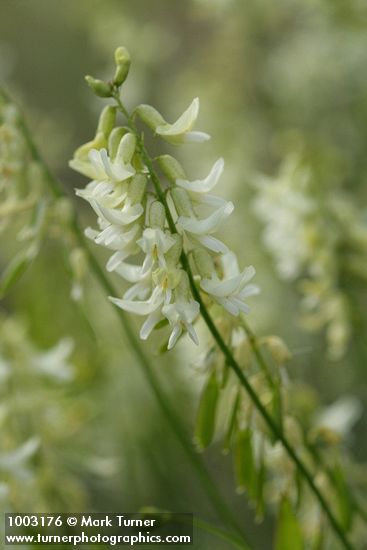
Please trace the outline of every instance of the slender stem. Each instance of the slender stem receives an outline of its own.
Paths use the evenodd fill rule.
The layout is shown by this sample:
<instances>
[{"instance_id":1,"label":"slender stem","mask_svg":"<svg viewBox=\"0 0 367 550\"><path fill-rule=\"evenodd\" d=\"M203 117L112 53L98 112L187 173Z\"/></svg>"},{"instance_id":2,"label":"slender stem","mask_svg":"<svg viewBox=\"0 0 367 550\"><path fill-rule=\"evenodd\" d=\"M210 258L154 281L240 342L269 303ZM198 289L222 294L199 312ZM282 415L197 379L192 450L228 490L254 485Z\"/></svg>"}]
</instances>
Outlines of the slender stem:
<instances>
[{"instance_id":1,"label":"slender stem","mask_svg":"<svg viewBox=\"0 0 367 550\"><path fill-rule=\"evenodd\" d=\"M252 400L256 408L275 437L280 441L295 465L304 478L326 515L332 528L342 544L348 550L354 550L352 545L348 540L343 528L331 510L325 498L314 481L312 473L300 458L288 440L265 407L235 359L231 351L223 339L203 301L195 282L194 277L186 254L183 250L181 257L181 261L183 268L188 274L193 295L200 305L200 310L206 324L214 339L229 365L237 376L241 384L245 389ZM137 140L137 144L143 159L146 165L152 182L157 193L159 199L165 207L168 224L172 233L178 233L170 211L158 177L154 169L152 161L145 147L135 123L133 119L127 112L118 95L114 96L121 111L126 117L129 125Z\"/></svg>"},{"instance_id":2,"label":"slender stem","mask_svg":"<svg viewBox=\"0 0 367 550\"><path fill-rule=\"evenodd\" d=\"M249 549L243 529L224 500L213 479L201 458L194 449L181 420L172 406L161 387L158 379L154 372L149 360L142 350L139 342L127 318L121 309L114 308L122 327L144 373L159 406L166 420L172 429L197 473L203 487L206 491L209 499L220 517L243 539L243 546L245 550ZM108 295L116 295L117 292L109 280L88 246L74 210L71 228L78 243L86 253L89 263L95 276ZM55 198L61 198L67 196L62 185L53 175L45 162L32 138L25 120L21 117L20 124L31 154L34 160L38 162L42 167L51 191ZM12 102L6 93L0 88L0 96L7 102Z\"/></svg>"}]
</instances>

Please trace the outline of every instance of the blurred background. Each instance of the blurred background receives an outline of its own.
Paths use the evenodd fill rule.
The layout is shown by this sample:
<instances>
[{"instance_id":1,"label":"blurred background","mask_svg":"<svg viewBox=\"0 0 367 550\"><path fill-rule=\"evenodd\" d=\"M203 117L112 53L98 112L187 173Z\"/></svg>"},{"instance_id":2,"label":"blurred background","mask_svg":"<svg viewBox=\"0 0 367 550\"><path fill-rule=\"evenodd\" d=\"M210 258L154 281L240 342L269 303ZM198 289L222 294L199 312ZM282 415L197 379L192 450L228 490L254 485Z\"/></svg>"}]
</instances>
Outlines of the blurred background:
<instances>
[{"instance_id":1,"label":"blurred background","mask_svg":"<svg viewBox=\"0 0 367 550\"><path fill-rule=\"evenodd\" d=\"M213 136L207 144L180 149L180 157L191 179L203 178L217 158L223 156L226 166L218 191L236 204L235 212L222 235L238 255L241 265L254 264L263 293L254 300L249 320L256 333L281 335L294 355L288 369L292 379L313 388L315 402L325 407L344 395L354 403L355 421L348 429L345 446L360 466L367 458L367 427L361 406L366 402L367 256L367 4L362 0L279 0L154 0L57 0L2 0L0 7L0 81L22 107L36 141L51 170L71 193L86 182L67 167L76 147L92 138L103 101L95 98L83 81L85 74L107 79L113 71L113 51L122 44L131 52L132 66L124 97L129 108L143 102L152 104L171 122L199 95L201 106L198 128ZM70 280L64 268L62 247L51 237L25 275L1 303L1 323L3 400L12 412L0 411L0 421L5 432L5 449L27 439L28 448L19 448L17 459L24 467L15 472L3 467L2 506L20 511L134 511L148 505L179 512L190 512L214 522L218 521L189 461L159 410L148 385L118 325L113 309L92 276L88 277L82 305L70 300ZM184 338L174 352L160 356L152 344L143 344L153 358L154 368L191 437L203 374L193 365L198 352ZM270 514L262 525L256 524L243 496L236 495L230 457L222 455L219 443L204 453L204 459L255 548L271 549L273 522ZM1 235L0 268L18 251L15 228L10 227ZM198 530L194 548L226 548L228 544ZM56 372L44 374L42 356L48 348L55 358ZM93 214L74 197L83 225L93 224ZM10 376L4 362L14 361L19 367ZM103 263L106 258L102 250L94 250ZM33 459L32 445L41 449ZM32 367L21 367L33 356ZM5 462L15 458L3 451ZM60 378L60 361L65 371ZM26 482L32 490L23 491Z\"/></svg>"}]
</instances>

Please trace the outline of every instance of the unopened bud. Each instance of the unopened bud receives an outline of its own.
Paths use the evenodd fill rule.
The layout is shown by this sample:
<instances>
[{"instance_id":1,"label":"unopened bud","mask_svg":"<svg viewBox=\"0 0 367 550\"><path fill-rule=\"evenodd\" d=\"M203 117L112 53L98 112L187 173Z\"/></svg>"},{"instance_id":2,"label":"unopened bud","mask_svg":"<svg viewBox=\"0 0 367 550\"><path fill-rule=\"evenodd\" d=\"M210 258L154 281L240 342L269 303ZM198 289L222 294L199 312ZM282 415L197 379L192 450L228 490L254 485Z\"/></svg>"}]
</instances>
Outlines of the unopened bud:
<instances>
[{"instance_id":1,"label":"unopened bud","mask_svg":"<svg viewBox=\"0 0 367 550\"><path fill-rule=\"evenodd\" d=\"M191 217L195 216L190 198L188 194L183 188L176 187L171 190L171 195L177 212L180 216Z\"/></svg>"},{"instance_id":2,"label":"unopened bud","mask_svg":"<svg viewBox=\"0 0 367 550\"><path fill-rule=\"evenodd\" d=\"M183 245L182 238L179 234L176 233L171 235L172 239L174 239L175 243L173 244L165 255L168 264L172 266L176 266L179 262L182 250Z\"/></svg>"},{"instance_id":3,"label":"unopened bud","mask_svg":"<svg viewBox=\"0 0 367 550\"><path fill-rule=\"evenodd\" d=\"M210 278L215 270L214 263L211 257L208 252L202 248L195 248L192 253L195 264L200 275L204 278Z\"/></svg>"},{"instance_id":4,"label":"unopened bud","mask_svg":"<svg viewBox=\"0 0 367 550\"><path fill-rule=\"evenodd\" d=\"M155 201L151 203L149 211L149 222L151 227L154 228L159 228L163 229L166 220L165 209L162 203L158 201Z\"/></svg>"},{"instance_id":5,"label":"unopened bud","mask_svg":"<svg viewBox=\"0 0 367 550\"><path fill-rule=\"evenodd\" d=\"M116 119L116 107L110 106L106 106L102 111L100 115L97 130L97 136L100 132L105 135L106 139L108 138L115 125Z\"/></svg>"},{"instance_id":6,"label":"unopened bud","mask_svg":"<svg viewBox=\"0 0 367 550\"><path fill-rule=\"evenodd\" d=\"M267 336L260 339L260 343L266 346L275 362L278 366L282 366L291 359L292 355L288 348L284 342L280 337L276 336Z\"/></svg>"},{"instance_id":7,"label":"unopened bud","mask_svg":"<svg viewBox=\"0 0 367 550\"><path fill-rule=\"evenodd\" d=\"M151 130L155 131L158 126L165 125L166 122L160 113L150 105L143 104L136 107L136 113L139 117Z\"/></svg>"},{"instance_id":8,"label":"unopened bud","mask_svg":"<svg viewBox=\"0 0 367 550\"><path fill-rule=\"evenodd\" d=\"M88 85L98 97L111 97L112 95L112 90L111 85L101 80L97 79L96 79L89 75L88 74L85 78L85 79Z\"/></svg>"},{"instance_id":9,"label":"unopened bud","mask_svg":"<svg viewBox=\"0 0 367 550\"><path fill-rule=\"evenodd\" d=\"M122 47L118 47L115 52L115 57L116 69L113 81L115 85L119 86L125 81L128 74L131 62L130 55L126 48Z\"/></svg>"},{"instance_id":10,"label":"unopened bud","mask_svg":"<svg viewBox=\"0 0 367 550\"><path fill-rule=\"evenodd\" d=\"M117 128L113 128L113 129L109 135L108 140L108 149L110 158L113 159L115 158L122 138L127 132L126 128L120 127L115 127Z\"/></svg>"},{"instance_id":11,"label":"unopened bud","mask_svg":"<svg viewBox=\"0 0 367 550\"><path fill-rule=\"evenodd\" d=\"M175 158L170 155L163 155L158 157L157 161L163 173L171 183L175 184L177 179L186 179L186 175L183 168L179 162Z\"/></svg>"},{"instance_id":12,"label":"unopened bud","mask_svg":"<svg viewBox=\"0 0 367 550\"><path fill-rule=\"evenodd\" d=\"M133 177L129 186L128 196L129 196L132 205L141 203L145 194L147 185L147 179L145 175L141 174L137 174L133 176Z\"/></svg>"}]
</instances>

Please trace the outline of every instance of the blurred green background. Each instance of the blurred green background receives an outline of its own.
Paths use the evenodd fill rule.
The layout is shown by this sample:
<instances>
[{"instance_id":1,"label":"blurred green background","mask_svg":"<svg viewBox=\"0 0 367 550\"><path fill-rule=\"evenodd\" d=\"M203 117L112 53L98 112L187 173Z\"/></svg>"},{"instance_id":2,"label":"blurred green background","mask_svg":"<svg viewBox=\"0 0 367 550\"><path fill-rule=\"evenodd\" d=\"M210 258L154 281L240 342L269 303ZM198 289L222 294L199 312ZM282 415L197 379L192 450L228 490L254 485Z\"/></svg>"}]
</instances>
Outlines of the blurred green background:
<instances>
[{"instance_id":1,"label":"blurred green background","mask_svg":"<svg viewBox=\"0 0 367 550\"><path fill-rule=\"evenodd\" d=\"M277 334L285 339L294 356L290 366L291 377L310 383L320 393L322 403L329 404L342 394L351 394L366 402L365 368L367 357L366 335L367 303L364 280L347 275L341 264L339 281L350 306L350 338L346 352L334 361L327 354L324 330L308 333L299 321L300 292L296 281L281 281L262 238L263 226L253 213L254 183L259 173L275 178L284 159L296 153L312 171L314 187L320 190L326 205L336 194L347 195L352 206L366 221L367 131L367 4L362 0L279 0L75 0L0 0L0 80L22 106L39 147L52 170L70 191L86 182L67 167L76 147L92 138L102 104L85 85L84 74L105 78L113 72L113 49L122 44L129 49L133 62L124 97L129 108L141 102L153 104L171 121L198 95L202 104L198 127L212 135L211 141L198 147L188 147L179 153L192 179L204 177L217 157L224 156L226 167L218 192L235 203L236 209L222 236L238 254L241 265L255 264L262 295L254 301L250 321L258 334ZM53 346L61 336L70 336L76 341L72 358L76 373L72 386L62 392L46 387L45 411L33 420L40 431L55 402L64 413L59 434L44 434L51 439L49 454L38 468L42 481L40 493L20 497L19 508L40 510L45 502L51 510L134 511L147 504L174 511L191 511L212 521L217 520L180 446L157 407L148 386L117 323L113 310L93 278L88 279L83 312L69 299L70 283L64 269L61 248L51 240L30 270L2 303L3 313L19 316L34 344L41 348ZM154 357L155 368L191 435L202 375L191 365L198 352L184 339L172 354ZM256 548L271 548L272 518L257 526L243 496L235 495L230 457L223 457L217 444L204 454L209 467ZM348 440L349 451L361 464L367 457L367 426L362 415ZM227 548L226 544L198 531L194 548ZM19 245L11 238L2 238L0 263L13 254ZM93 214L75 198L84 225L93 222ZM336 262L347 262L347 257L339 254ZM95 249L103 262L106 255ZM156 350L143 344L154 355Z\"/></svg>"}]
</instances>

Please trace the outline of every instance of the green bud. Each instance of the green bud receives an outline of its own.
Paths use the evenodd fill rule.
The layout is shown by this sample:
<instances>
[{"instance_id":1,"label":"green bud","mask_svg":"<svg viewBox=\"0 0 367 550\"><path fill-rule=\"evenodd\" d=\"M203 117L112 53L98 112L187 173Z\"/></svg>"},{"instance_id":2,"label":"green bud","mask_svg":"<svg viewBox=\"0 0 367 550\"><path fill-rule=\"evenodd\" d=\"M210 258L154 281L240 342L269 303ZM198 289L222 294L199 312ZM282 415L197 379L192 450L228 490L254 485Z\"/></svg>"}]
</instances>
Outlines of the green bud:
<instances>
[{"instance_id":1,"label":"green bud","mask_svg":"<svg viewBox=\"0 0 367 550\"><path fill-rule=\"evenodd\" d=\"M131 62L130 55L126 48L122 47L118 47L115 52L115 57L116 69L113 81L115 85L119 86L125 81L128 74Z\"/></svg>"},{"instance_id":2,"label":"green bud","mask_svg":"<svg viewBox=\"0 0 367 550\"><path fill-rule=\"evenodd\" d=\"M129 196L132 205L137 204L142 202L144 195L146 191L147 183L147 179L145 175L141 174L137 174L133 176L133 177L129 186L128 196Z\"/></svg>"},{"instance_id":3,"label":"green bud","mask_svg":"<svg viewBox=\"0 0 367 550\"><path fill-rule=\"evenodd\" d=\"M98 97L112 97L112 90L111 85L101 80L93 78L92 76L88 75L84 77L88 85Z\"/></svg>"},{"instance_id":4,"label":"green bud","mask_svg":"<svg viewBox=\"0 0 367 550\"><path fill-rule=\"evenodd\" d=\"M214 435L215 429L216 414L219 396L219 389L216 377L215 372L212 372L202 393L200 400L196 423L195 437L195 441L201 451L211 443Z\"/></svg>"},{"instance_id":5,"label":"green bud","mask_svg":"<svg viewBox=\"0 0 367 550\"><path fill-rule=\"evenodd\" d=\"M177 212L180 216L193 217L195 216L190 198L187 192L183 189L178 187L174 187L171 191L171 195Z\"/></svg>"},{"instance_id":6,"label":"green bud","mask_svg":"<svg viewBox=\"0 0 367 550\"><path fill-rule=\"evenodd\" d=\"M149 222L151 227L154 228L159 228L163 229L166 220L165 209L162 203L158 201L155 201L151 203L149 211Z\"/></svg>"},{"instance_id":7,"label":"green bud","mask_svg":"<svg viewBox=\"0 0 367 550\"><path fill-rule=\"evenodd\" d=\"M117 128L113 128L113 129L109 135L108 140L108 149L110 157L110 158L114 159L116 156L121 140L121 139L127 132L126 128L120 127L115 127Z\"/></svg>"},{"instance_id":8,"label":"green bud","mask_svg":"<svg viewBox=\"0 0 367 550\"><path fill-rule=\"evenodd\" d=\"M208 252L202 248L195 248L192 253L195 264L200 275L204 278L210 278L215 270L214 262Z\"/></svg>"},{"instance_id":9,"label":"green bud","mask_svg":"<svg viewBox=\"0 0 367 550\"><path fill-rule=\"evenodd\" d=\"M175 183L177 179L186 179L186 175L183 168L179 162L175 158L170 155L163 155L158 157L157 161L163 173L172 184L176 184Z\"/></svg>"},{"instance_id":10,"label":"green bud","mask_svg":"<svg viewBox=\"0 0 367 550\"><path fill-rule=\"evenodd\" d=\"M176 266L179 262L182 250L183 245L182 238L179 234L175 233L177 234L172 234L171 236L175 241L175 243L173 244L165 255L168 265L172 266Z\"/></svg>"},{"instance_id":11,"label":"green bud","mask_svg":"<svg viewBox=\"0 0 367 550\"><path fill-rule=\"evenodd\" d=\"M255 499L257 492L257 473L255 465L254 455L252 441L252 432L248 428L239 431L237 435L234 453L234 458L236 478L237 491L241 493L246 490L250 499Z\"/></svg>"},{"instance_id":12,"label":"green bud","mask_svg":"<svg viewBox=\"0 0 367 550\"><path fill-rule=\"evenodd\" d=\"M160 113L150 105L142 104L137 107L135 112L139 117L151 130L155 131L157 127L163 125L167 124L166 122Z\"/></svg>"},{"instance_id":13,"label":"green bud","mask_svg":"<svg viewBox=\"0 0 367 550\"><path fill-rule=\"evenodd\" d=\"M117 110L116 107L110 106L106 106L102 111L99 118L97 130L97 135L101 132L108 138L115 125L116 119L116 114Z\"/></svg>"}]
</instances>

